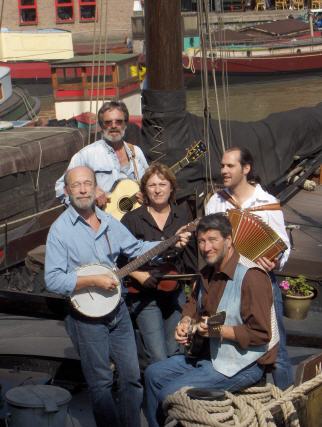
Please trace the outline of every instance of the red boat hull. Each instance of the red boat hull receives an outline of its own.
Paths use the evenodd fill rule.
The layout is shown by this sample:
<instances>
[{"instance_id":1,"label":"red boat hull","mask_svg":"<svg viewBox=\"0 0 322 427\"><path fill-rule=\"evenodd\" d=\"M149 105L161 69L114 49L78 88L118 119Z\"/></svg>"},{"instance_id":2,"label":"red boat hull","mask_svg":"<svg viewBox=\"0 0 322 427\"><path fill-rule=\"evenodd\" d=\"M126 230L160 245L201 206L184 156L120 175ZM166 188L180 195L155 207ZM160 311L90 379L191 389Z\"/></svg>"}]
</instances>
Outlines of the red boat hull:
<instances>
[{"instance_id":1,"label":"red boat hull","mask_svg":"<svg viewBox=\"0 0 322 427\"><path fill-rule=\"evenodd\" d=\"M209 73L214 69L218 72L226 71L230 74L264 74L287 73L318 70L322 69L322 52L317 52L315 53L273 56L242 58L219 58L212 62L209 58L207 61L207 66ZM183 65L186 71L193 72L190 70L194 69L196 73L200 73L202 68L201 57L193 57L192 66L189 67L189 59L187 56L183 56Z\"/></svg>"}]
</instances>

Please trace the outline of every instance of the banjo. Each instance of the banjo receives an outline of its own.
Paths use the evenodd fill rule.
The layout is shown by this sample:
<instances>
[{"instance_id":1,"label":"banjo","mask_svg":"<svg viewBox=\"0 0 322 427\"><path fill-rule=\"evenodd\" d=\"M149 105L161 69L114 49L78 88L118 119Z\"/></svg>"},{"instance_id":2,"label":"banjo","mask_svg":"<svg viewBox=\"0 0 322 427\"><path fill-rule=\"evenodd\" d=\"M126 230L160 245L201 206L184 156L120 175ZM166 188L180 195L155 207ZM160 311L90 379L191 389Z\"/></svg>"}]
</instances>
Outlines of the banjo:
<instances>
[{"instance_id":1,"label":"banjo","mask_svg":"<svg viewBox=\"0 0 322 427\"><path fill-rule=\"evenodd\" d=\"M78 268L76 272L78 277L94 275L106 275L114 280L119 284L114 290L108 290L96 287L89 287L74 291L70 298L71 303L74 309L85 316L92 318L97 318L102 317L110 313L115 309L119 302L121 297L121 279L142 266L151 259L163 252L179 240L179 236L175 235L170 238L161 242L143 254L120 269L113 269L105 265L97 264L86 265ZM185 227L186 231L190 232L194 231L200 219L196 219Z\"/></svg>"}]
</instances>

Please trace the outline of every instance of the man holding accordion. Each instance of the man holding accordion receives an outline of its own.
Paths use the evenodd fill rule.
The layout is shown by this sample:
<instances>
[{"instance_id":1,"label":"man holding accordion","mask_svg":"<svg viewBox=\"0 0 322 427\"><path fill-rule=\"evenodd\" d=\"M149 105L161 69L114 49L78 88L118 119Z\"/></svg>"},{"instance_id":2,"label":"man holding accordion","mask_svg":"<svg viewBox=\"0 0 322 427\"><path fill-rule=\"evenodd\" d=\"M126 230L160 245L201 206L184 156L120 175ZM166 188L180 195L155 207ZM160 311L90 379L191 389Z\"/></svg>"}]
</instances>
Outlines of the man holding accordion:
<instances>
[{"instance_id":1,"label":"man holding accordion","mask_svg":"<svg viewBox=\"0 0 322 427\"><path fill-rule=\"evenodd\" d=\"M267 192L263 190L260 184L256 183L257 180L254 174L254 161L252 155L247 149L240 147L233 147L224 152L221 163L221 173L225 188L212 196L208 202L205 209L207 215L218 212L231 212L241 210L259 218L275 232L285 250L278 256L272 258L266 257L260 257L255 259L256 263L269 272L273 283L274 301L280 337L279 349L276 361L272 373L275 385L284 390L293 384L293 380L292 367L286 349L286 334L283 322L283 315L282 296L275 277L272 272L275 269L282 269L290 253L290 245L288 236L285 227L283 214L280 206L276 198ZM246 242L245 240L250 239L249 233L244 233L247 237L240 244L245 247L250 241ZM257 239L257 241L253 242L254 246L262 244L261 239Z\"/></svg>"}]
</instances>

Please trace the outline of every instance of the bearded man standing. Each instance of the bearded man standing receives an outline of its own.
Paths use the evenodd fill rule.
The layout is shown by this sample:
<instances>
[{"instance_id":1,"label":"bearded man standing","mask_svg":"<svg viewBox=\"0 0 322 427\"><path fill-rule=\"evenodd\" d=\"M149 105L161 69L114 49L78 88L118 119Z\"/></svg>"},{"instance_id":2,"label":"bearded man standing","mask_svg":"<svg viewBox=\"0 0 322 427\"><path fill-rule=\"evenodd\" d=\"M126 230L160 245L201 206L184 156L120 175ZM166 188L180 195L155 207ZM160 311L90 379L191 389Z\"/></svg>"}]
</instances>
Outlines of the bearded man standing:
<instances>
[{"instance_id":1,"label":"bearded man standing","mask_svg":"<svg viewBox=\"0 0 322 427\"><path fill-rule=\"evenodd\" d=\"M47 238L45 266L45 282L48 290L69 297L74 291L88 288L93 289L114 290L119 283L106 275L77 276L77 268L91 264L102 264L114 270L119 253L123 253L130 258L135 258L155 246L157 242L145 242L138 240L118 221L95 206L96 182L94 172L87 167L76 167L68 171L65 176L65 192L70 201L70 205L58 218L51 227ZM142 400L142 389L134 334L129 314L122 297L115 309L105 316L96 318L86 317L72 308L65 319L66 329L80 357L83 373L89 387L97 427L140 427L140 408ZM118 374L118 385L119 403L117 407L112 394L113 376L110 366L110 357L114 361ZM188 240L189 233L181 233L176 247L184 247Z\"/></svg>"},{"instance_id":2,"label":"bearded man standing","mask_svg":"<svg viewBox=\"0 0 322 427\"><path fill-rule=\"evenodd\" d=\"M102 139L86 146L73 156L67 169L68 170L77 166L86 166L94 170L97 182L96 195L96 201L99 207L104 207L108 199L106 193L110 192L115 182L126 178L139 181L147 168L148 164L142 151L139 147L128 143L124 139L125 132L129 119L129 113L125 103L118 101L111 101L103 104L98 113L98 121L102 131ZM64 193L64 175L57 180L55 188L57 198L64 202L69 202Z\"/></svg>"}]
</instances>

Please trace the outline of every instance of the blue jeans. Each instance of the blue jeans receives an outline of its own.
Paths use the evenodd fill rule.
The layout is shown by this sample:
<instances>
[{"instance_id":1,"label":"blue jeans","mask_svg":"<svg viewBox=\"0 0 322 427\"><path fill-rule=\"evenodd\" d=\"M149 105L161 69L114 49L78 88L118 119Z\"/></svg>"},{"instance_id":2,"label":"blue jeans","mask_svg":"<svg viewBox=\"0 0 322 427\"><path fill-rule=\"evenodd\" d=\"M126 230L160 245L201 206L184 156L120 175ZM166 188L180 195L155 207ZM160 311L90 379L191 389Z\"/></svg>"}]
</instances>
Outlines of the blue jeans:
<instances>
[{"instance_id":1,"label":"blue jeans","mask_svg":"<svg viewBox=\"0 0 322 427\"><path fill-rule=\"evenodd\" d=\"M121 302L113 312L103 318L93 319L72 315L68 315L65 320L66 329L72 340L75 347L80 355L82 370L88 385L93 407L97 427L140 427L140 411L143 395L143 389L140 381L140 377L135 340L131 320L125 303L122 299ZM110 367L110 358L115 363L118 375L118 409L112 395L113 373Z\"/></svg>"},{"instance_id":2,"label":"blue jeans","mask_svg":"<svg viewBox=\"0 0 322 427\"><path fill-rule=\"evenodd\" d=\"M276 278L274 274L270 274L273 286L274 305L275 309L279 333L280 337L279 346L277 357L272 372L273 379L276 386L283 390L289 387L293 384L293 376L292 365L290 360L288 354L286 346L286 332L283 319L283 303L281 291L278 285Z\"/></svg>"},{"instance_id":3,"label":"blue jeans","mask_svg":"<svg viewBox=\"0 0 322 427\"><path fill-rule=\"evenodd\" d=\"M166 360L150 365L145 372L145 379L147 402L147 415L149 427L157 427L163 424L162 401L169 395L177 391L181 388L187 386L199 388L207 388L222 389L232 391L236 391L242 388L247 387L259 381L262 377L265 368L255 363L244 369L232 377L229 378L215 370L211 361L206 359L194 360L186 359L184 355L176 355Z\"/></svg>"},{"instance_id":4,"label":"blue jeans","mask_svg":"<svg viewBox=\"0 0 322 427\"><path fill-rule=\"evenodd\" d=\"M173 292L161 292L150 294L146 293L127 295L127 301L131 314L138 328L142 346L138 345L140 360L144 368L149 364L166 359L166 358L179 352L179 346L174 337L175 328L181 317L181 307L185 301L185 295L181 289Z\"/></svg>"}]
</instances>

